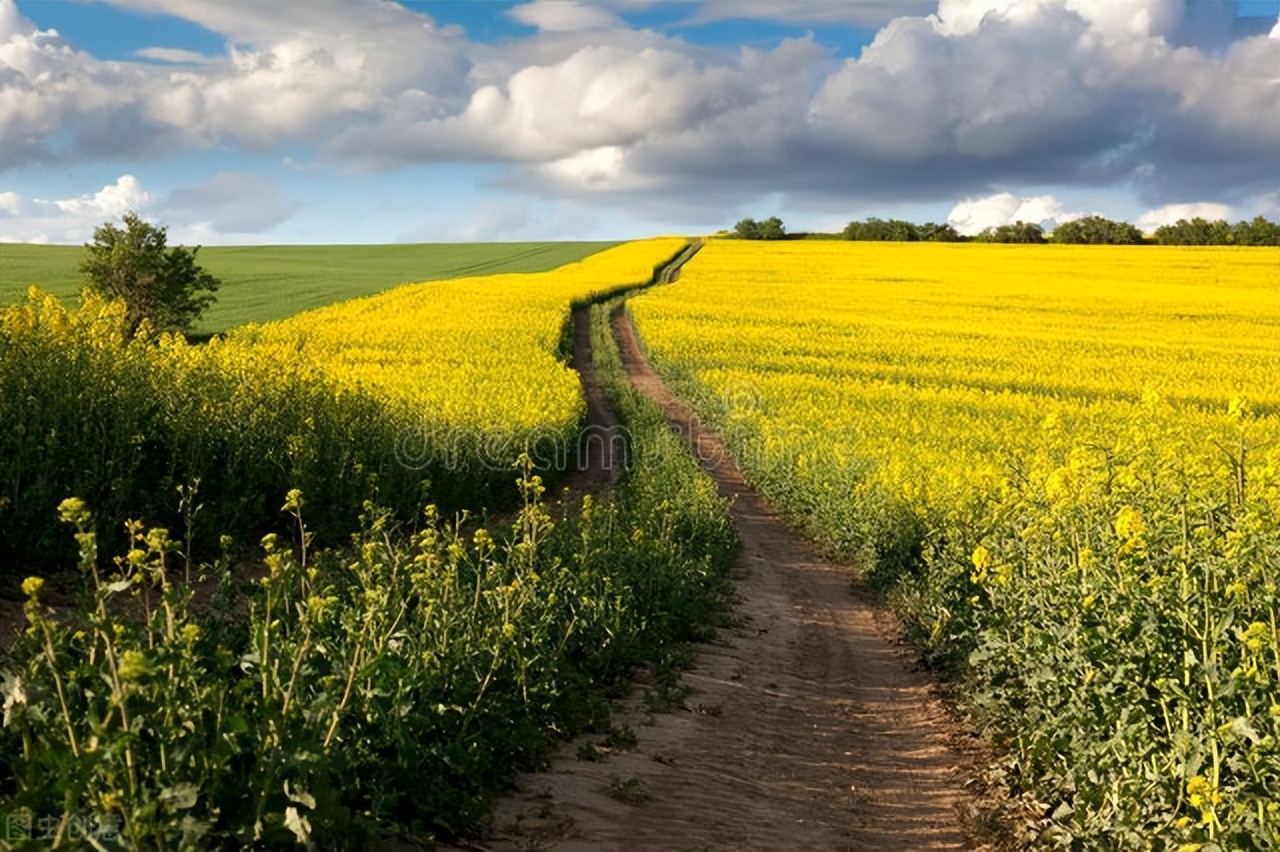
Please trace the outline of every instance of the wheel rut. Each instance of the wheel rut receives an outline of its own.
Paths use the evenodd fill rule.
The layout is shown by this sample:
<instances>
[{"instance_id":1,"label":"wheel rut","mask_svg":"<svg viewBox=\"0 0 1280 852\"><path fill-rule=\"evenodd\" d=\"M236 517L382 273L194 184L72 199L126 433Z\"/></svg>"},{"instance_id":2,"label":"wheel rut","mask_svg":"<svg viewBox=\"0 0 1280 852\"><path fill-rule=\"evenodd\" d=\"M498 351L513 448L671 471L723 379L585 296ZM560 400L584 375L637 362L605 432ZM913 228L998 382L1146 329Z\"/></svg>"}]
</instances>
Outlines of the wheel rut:
<instances>
[{"instance_id":1,"label":"wheel rut","mask_svg":"<svg viewBox=\"0 0 1280 852\"><path fill-rule=\"evenodd\" d=\"M720 630L715 641L697 648L694 664L682 681L694 690L674 712L650 715L633 699L620 709L615 722L632 726L639 743L634 750L612 752L605 761L579 760L577 740L558 750L548 771L519 777L516 792L495 804L492 835L483 842L483 849L632 850L872 850L965 848L960 816L968 807L966 759L950 746L955 729L928 676L916 670L911 652L892 641L897 627L888 612L851 586L849 568L825 557L814 544L784 521L770 502L748 484L721 441L653 372L625 315L615 318L614 330L630 381L659 405L728 500L743 547L733 572L738 601L735 627ZM619 795L629 782L642 796Z\"/></svg>"}]
</instances>

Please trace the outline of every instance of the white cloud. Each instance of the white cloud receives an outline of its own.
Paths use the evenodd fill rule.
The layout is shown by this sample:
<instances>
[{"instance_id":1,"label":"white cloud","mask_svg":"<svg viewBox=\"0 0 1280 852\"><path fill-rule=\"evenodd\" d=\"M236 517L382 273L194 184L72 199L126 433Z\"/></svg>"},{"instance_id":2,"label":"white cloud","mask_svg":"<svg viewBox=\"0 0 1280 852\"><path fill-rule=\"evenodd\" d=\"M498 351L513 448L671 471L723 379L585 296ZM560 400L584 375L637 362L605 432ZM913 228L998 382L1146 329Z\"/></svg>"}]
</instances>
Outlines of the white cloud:
<instances>
[{"instance_id":1,"label":"white cloud","mask_svg":"<svg viewBox=\"0 0 1280 852\"><path fill-rule=\"evenodd\" d=\"M861 27L879 27L898 17L928 15L938 7L938 0L860 0L856 2L836 2L828 0L710 0L699 5L686 24L693 25L738 19L771 20L799 24L844 24Z\"/></svg>"},{"instance_id":2,"label":"white cloud","mask_svg":"<svg viewBox=\"0 0 1280 852\"><path fill-rule=\"evenodd\" d=\"M130 210L146 218L156 218L169 228L170 244L243 244L263 241L263 234L292 215L296 206L280 199L276 185L259 177L240 173L220 173L199 186L179 189L162 196L145 188L136 177L127 174L98 191L71 198L50 200L25 197L14 191L0 193L0 242L81 244L91 239L94 229L108 221L118 221Z\"/></svg>"},{"instance_id":3,"label":"white cloud","mask_svg":"<svg viewBox=\"0 0 1280 852\"><path fill-rule=\"evenodd\" d=\"M438 29L430 19L393 3L370 4L359 2L227 4L123 0L119 3L149 14L164 13L188 19L227 38L227 54L198 64L170 68L150 62L105 62L70 47L53 31L41 31L20 15L14 0L0 0L0 170L28 162L143 155L188 146L233 142L264 149L286 141L311 140L367 117L391 114L443 115L462 107L470 93L466 78L471 66L455 29ZM150 47L142 52L150 59L192 60L186 52Z\"/></svg>"},{"instance_id":4,"label":"white cloud","mask_svg":"<svg viewBox=\"0 0 1280 852\"><path fill-rule=\"evenodd\" d=\"M133 175L122 175L114 185L107 186L98 192L73 199L50 202L69 214L111 218L122 216L127 212L143 209L153 200L152 194L146 191Z\"/></svg>"},{"instance_id":5,"label":"white cloud","mask_svg":"<svg viewBox=\"0 0 1280 852\"><path fill-rule=\"evenodd\" d=\"M1134 224L1141 230L1148 233L1162 226L1172 224L1182 219L1202 218L1208 220L1228 220L1232 214L1232 209L1226 205L1210 202L1195 202L1170 204L1147 212L1138 217Z\"/></svg>"},{"instance_id":6,"label":"white cloud","mask_svg":"<svg viewBox=\"0 0 1280 852\"><path fill-rule=\"evenodd\" d=\"M114 183L96 192L69 199L51 200L23 197L14 192L0 193L0 242L81 243L91 240L94 229L105 222L117 220L129 211L144 213L154 202L155 196L144 188L133 175L123 175Z\"/></svg>"},{"instance_id":7,"label":"white cloud","mask_svg":"<svg viewBox=\"0 0 1280 852\"><path fill-rule=\"evenodd\" d=\"M742 17L886 25L859 57L842 61L812 39L788 40L769 50L711 48L621 26L626 7L540 0L515 7L510 14L539 28L537 35L483 46L399 4L353 2L195 3L184 0L114 0L131 10L179 16L224 37L226 53L201 64L100 61L24 20L13 0L0 0L0 169L70 160L148 157L192 146L241 146L265 151L293 141L320 147L322 163L386 170L421 162L494 161L511 165L507 184L553 197L655 201L726 208L770 193L913 202L988 195L995 186L1137 186L1151 206L1188 197L1234 203L1280 184L1280 99L1276 94L1275 41L1259 34L1210 51L1172 38L1194 17L1178 2L1108 0L944 2L913 4L809 2L706 3L693 13L707 20ZM147 48L149 60L182 59L169 48Z\"/></svg>"},{"instance_id":8,"label":"white cloud","mask_svg":"<svg viewBox=\"0 0 1280 852\"><path fill-rule=\"evenodd\" d=\"M511 8L507 13L514 19L543 31L556 32L577 32L621 28L626 27L626 21L598 5L593 5L575 0L536 0Z\"/></svg>"},{"instance_id":9,"label":"white cloud","mask_svg":"<svg viewBox=\"0 0 1280 852\"><path fill-rule=\"evenodd\" d=\"M995 227L1020 221L1040 225L1050 230L1060 224L1084 217L1088 213L1068 211L1062 201L1050 195L1019 197L1007 192L962 201L955 205L945 220L960 233L966 235L976 235L986 228Z\"/></svg>"},{"instance_id":10,"label":"white cloud","mask_svg":"<svg viewBox=\"0 0 1280 852\"><path fill-rule=\"evenodd\" d=\"M176 64L202 64L209 62L212 58L197 52L183 49L156 47L151 47L136 51L136 55L142 58Z\"/></svg>"},{"instance_id":11,"label":"white cloud","mask_svg":"<svg viewBox=\"0 0 1280 852\"><path fill-rule=\"evenodd\" d=\"M647 188L650 184L644 177L633 173L627 166L627 151L623 147L612 145L582 151L538 167L539 172L555 182L576 186L590 190L634 190Z\"/></svg>"},{"instance_id":12,"label":"white cloud","mask_svg":"<svg viewBox=\"0 0 1280 852\"><path fill-rule=\"evenodd\" d=\"M396 114L380 125L354 128L337 136L326 152L337 159L352 159L374 167L437 159L488 159L547 164L564 176L599 176L599 168L579 169L580 165L618 159L624 151L652 139L673 138L755 99L758 83L725 64L704 62L675 47L649 47L639 50L607 44L579 48L555 64L523 66L501 85L487 85L475 91L465 109L454 116L413 121Z\"/></svg>"}]
</instances>

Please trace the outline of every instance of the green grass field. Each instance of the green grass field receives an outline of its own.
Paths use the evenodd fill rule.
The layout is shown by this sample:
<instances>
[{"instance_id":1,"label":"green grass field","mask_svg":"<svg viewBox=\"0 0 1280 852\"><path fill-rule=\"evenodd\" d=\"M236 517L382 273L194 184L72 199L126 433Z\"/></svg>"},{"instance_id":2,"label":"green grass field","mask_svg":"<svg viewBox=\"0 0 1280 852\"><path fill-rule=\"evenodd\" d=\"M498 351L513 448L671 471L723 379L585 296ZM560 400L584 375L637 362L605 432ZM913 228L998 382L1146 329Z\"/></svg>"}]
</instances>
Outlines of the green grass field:
<instances>
[{"instance_id":1,"label":"green grass field","mask_svg":"<svg viewBox=\"0 0 1280 852\"><path fill-rule=\"evenodd\" d=\"M508 272L540 272L573 262L617 244L605 242L550 242L530 243L426 244L401 245L202 247L198 262L224 282L215 304L204 314L196 330L204 333L224 331L242 324L275 320L338 301L369 295L405 283ZM81 287L78 267L84 250L78 246L0 244L0 304L14 304L33 283L65 300L74 301Z\"/></svg>"}]
</instances>

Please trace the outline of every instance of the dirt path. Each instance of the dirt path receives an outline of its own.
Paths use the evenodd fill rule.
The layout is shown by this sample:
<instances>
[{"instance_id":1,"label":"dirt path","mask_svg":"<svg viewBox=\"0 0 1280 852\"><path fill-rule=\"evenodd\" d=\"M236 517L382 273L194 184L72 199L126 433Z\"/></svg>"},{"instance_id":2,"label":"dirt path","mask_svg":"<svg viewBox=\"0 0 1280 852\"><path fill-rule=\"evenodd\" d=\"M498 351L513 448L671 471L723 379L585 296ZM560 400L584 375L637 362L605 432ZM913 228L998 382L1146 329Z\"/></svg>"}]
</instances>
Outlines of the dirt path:
<instances>
[{"instance_id":1,"label":"dirt path","mask_svg":"<svg viewBox=\"0 0 1280 852\"><path fill-rule=\"evenodd\" d=\"M619 422L603 389L597 381L591 347L591 305L583 303L572 308L573 347L570 364L578 373L587 411L585 423L575 448L569 448L569 456L566 460L568 471L561 485L567 493L562 501L565 505L575 505L582 495L616 485L627 462L624 437ZM655 283L668 284L678 280L682 266L702 248L702 239L693 239L656 273Z\"/></svg>"},{"instance_id":2,"label":"dirt path","mask_svg":"<svg viewBox=\"0 0 1280 852\"><path fill-rule=\"evenodd\" d=\"M733 501L733 518L744 545L735 572L741 627L721 631L717 641L701 648L684 681L695 690L675 712L649 716L634 699L618 718L637 733L638 748L610 754L605 761L580 760L576 742L559 751L549 772L522 776L516 794L498 803L487 849L820 850L962 849L959 810L966 805L960 757L948 747L948 715L932 695L928 678L913 671L911 656L891 642L893 623L883 611L850 590L848 569L826 559L747 484L717 438L706 431L652 371L638 348L631 324L621 317L614 326L631 380L661 406L715 478L722 494Z\"/></svg>"},{"instance_id":3,"label":"dirt path","mask_svg":"<svg viewBox=\"0 0 1280 852\"><path fill-rule=\"evenodd\" d=\"M571 365L578 372L587 410L586 424L580 434L577 446L569 451L574 455L567 459L569 472L563 481L563 487L570 493L566 502L576 503L582 494L615 485L620 475L624 461L617 433L619 423L603 390L596 379L595 370L591 355L591 333L590 306L584 305L573 310L573 349Z\"/></svg>"}]
</instances>

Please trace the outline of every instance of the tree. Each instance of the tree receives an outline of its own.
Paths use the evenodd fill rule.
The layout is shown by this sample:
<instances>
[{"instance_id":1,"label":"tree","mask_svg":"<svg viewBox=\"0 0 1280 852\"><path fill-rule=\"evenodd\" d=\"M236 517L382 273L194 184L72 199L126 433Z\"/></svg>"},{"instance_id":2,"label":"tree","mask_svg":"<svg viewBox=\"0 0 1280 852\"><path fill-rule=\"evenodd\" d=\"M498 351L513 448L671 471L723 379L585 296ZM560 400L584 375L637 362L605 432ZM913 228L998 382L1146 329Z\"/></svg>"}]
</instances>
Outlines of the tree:
<instances>
[{"instance_id":1,"label":"tree","mask_svg":"<svg viewBox=\"0 0 1280 852\"><path fill-rule=\"evenodd\" d=\"M923 241L940 242L961 242L966 240L950 223L940 224L929 222L918 227L919 238Z\"/></svg>"},{"instance_id":2,"label":"tree","mask_svg":"<svg viewBox=\"0 0 1280 852\"><path fill-rule=\"evenodd\" d=\"M1025 223L1020 220L1014 223L1001 225L995 228L987 227L974 238L978 242L1013 243L1032 243L1037 244L1046 242L1043 235L1043 229L1036 223Z\"/></svg>"},{"instance_id":3,"label":"tree","mask_svg":"<svg viewBox=\"0 0 1280 852\"><path fill-rule=\"evenodd\" d=\"M1175 224L1161 226L1154 231L1157 242L1162 245L1225 245L1232 244L1234 236L1230 225L1224 220L1206 220L1200 217L1195 217L1189 220L1180 218Z\"/></svg>"},{"instance_id":4,"label":"tree","mask_svg":"<svg viewBox=\"0 0 1280 852\"><path fill-rule=\"evenodd\" d=\"M774 215L760 224L759 233L759 239L768 240L780 240L786 238L786 232L782 220Z\"/></svg>"},{"instance_id":5,"label":"tree","mask_svg":"<svg viewBox=\"0 0 1280 852\"><path fill-rule=\"evenodd\" d=\"M903 220L891 219L886 221L875 217L870 217L864 222L850 222L843 231L844 239L864 241L918 241L920 237L919 230L913 223Z\"/></svg>"},{"instance_id":6,"label":"tree","mask_svg":"<svg viewBox=\"0 0 1280 852\"><path fill-rule=\"evenodd\" d=\"M1280 246L1280 224L1268 220L1259 214L1250 222L1240 220L1232 229L1235 244L1243 246Z\"/></svg>"},{"instance_id":7,"label":"tree","mask_svg":"<svg viewBox=\"0 0 1280 852\"><path fill-rule=\"evenodd\" d=\"M786 239L787 235L782 220L775 216L761 222L749 218L743 219L735 224L734 233L737 238L751 240L779 240Z\"/></svg>"},{"instance_id":8,"label":"tree","mask_svg":"<svg viewBox=\"0 0 1280 852\"><path fill-rule=\"evenodd\" d=\"M80 267L86 288L108 298L122 300L126 306L126 318L130 335L136 331L145 318L158 331L187 332L204 309L213 302L221 281L195 263L199 248L167 247L167 229L146 222L131 211L123 217L123 230L109 222L95 229L93 242L84 244L87 255Z\"/></svg>"},{"instance_id":9,"label":"tree","mask_svg":"<svg viewBox=\"0 0 1280 852\"><path fill-rule=\"evenodd\" d=\"M1054 243L1073 244L1139 245L1144 241L1141 232L1130 223L1110 220L1101 216L1093 215L1059 224L1051 235Z\"/></svg>"}]
</instances>

